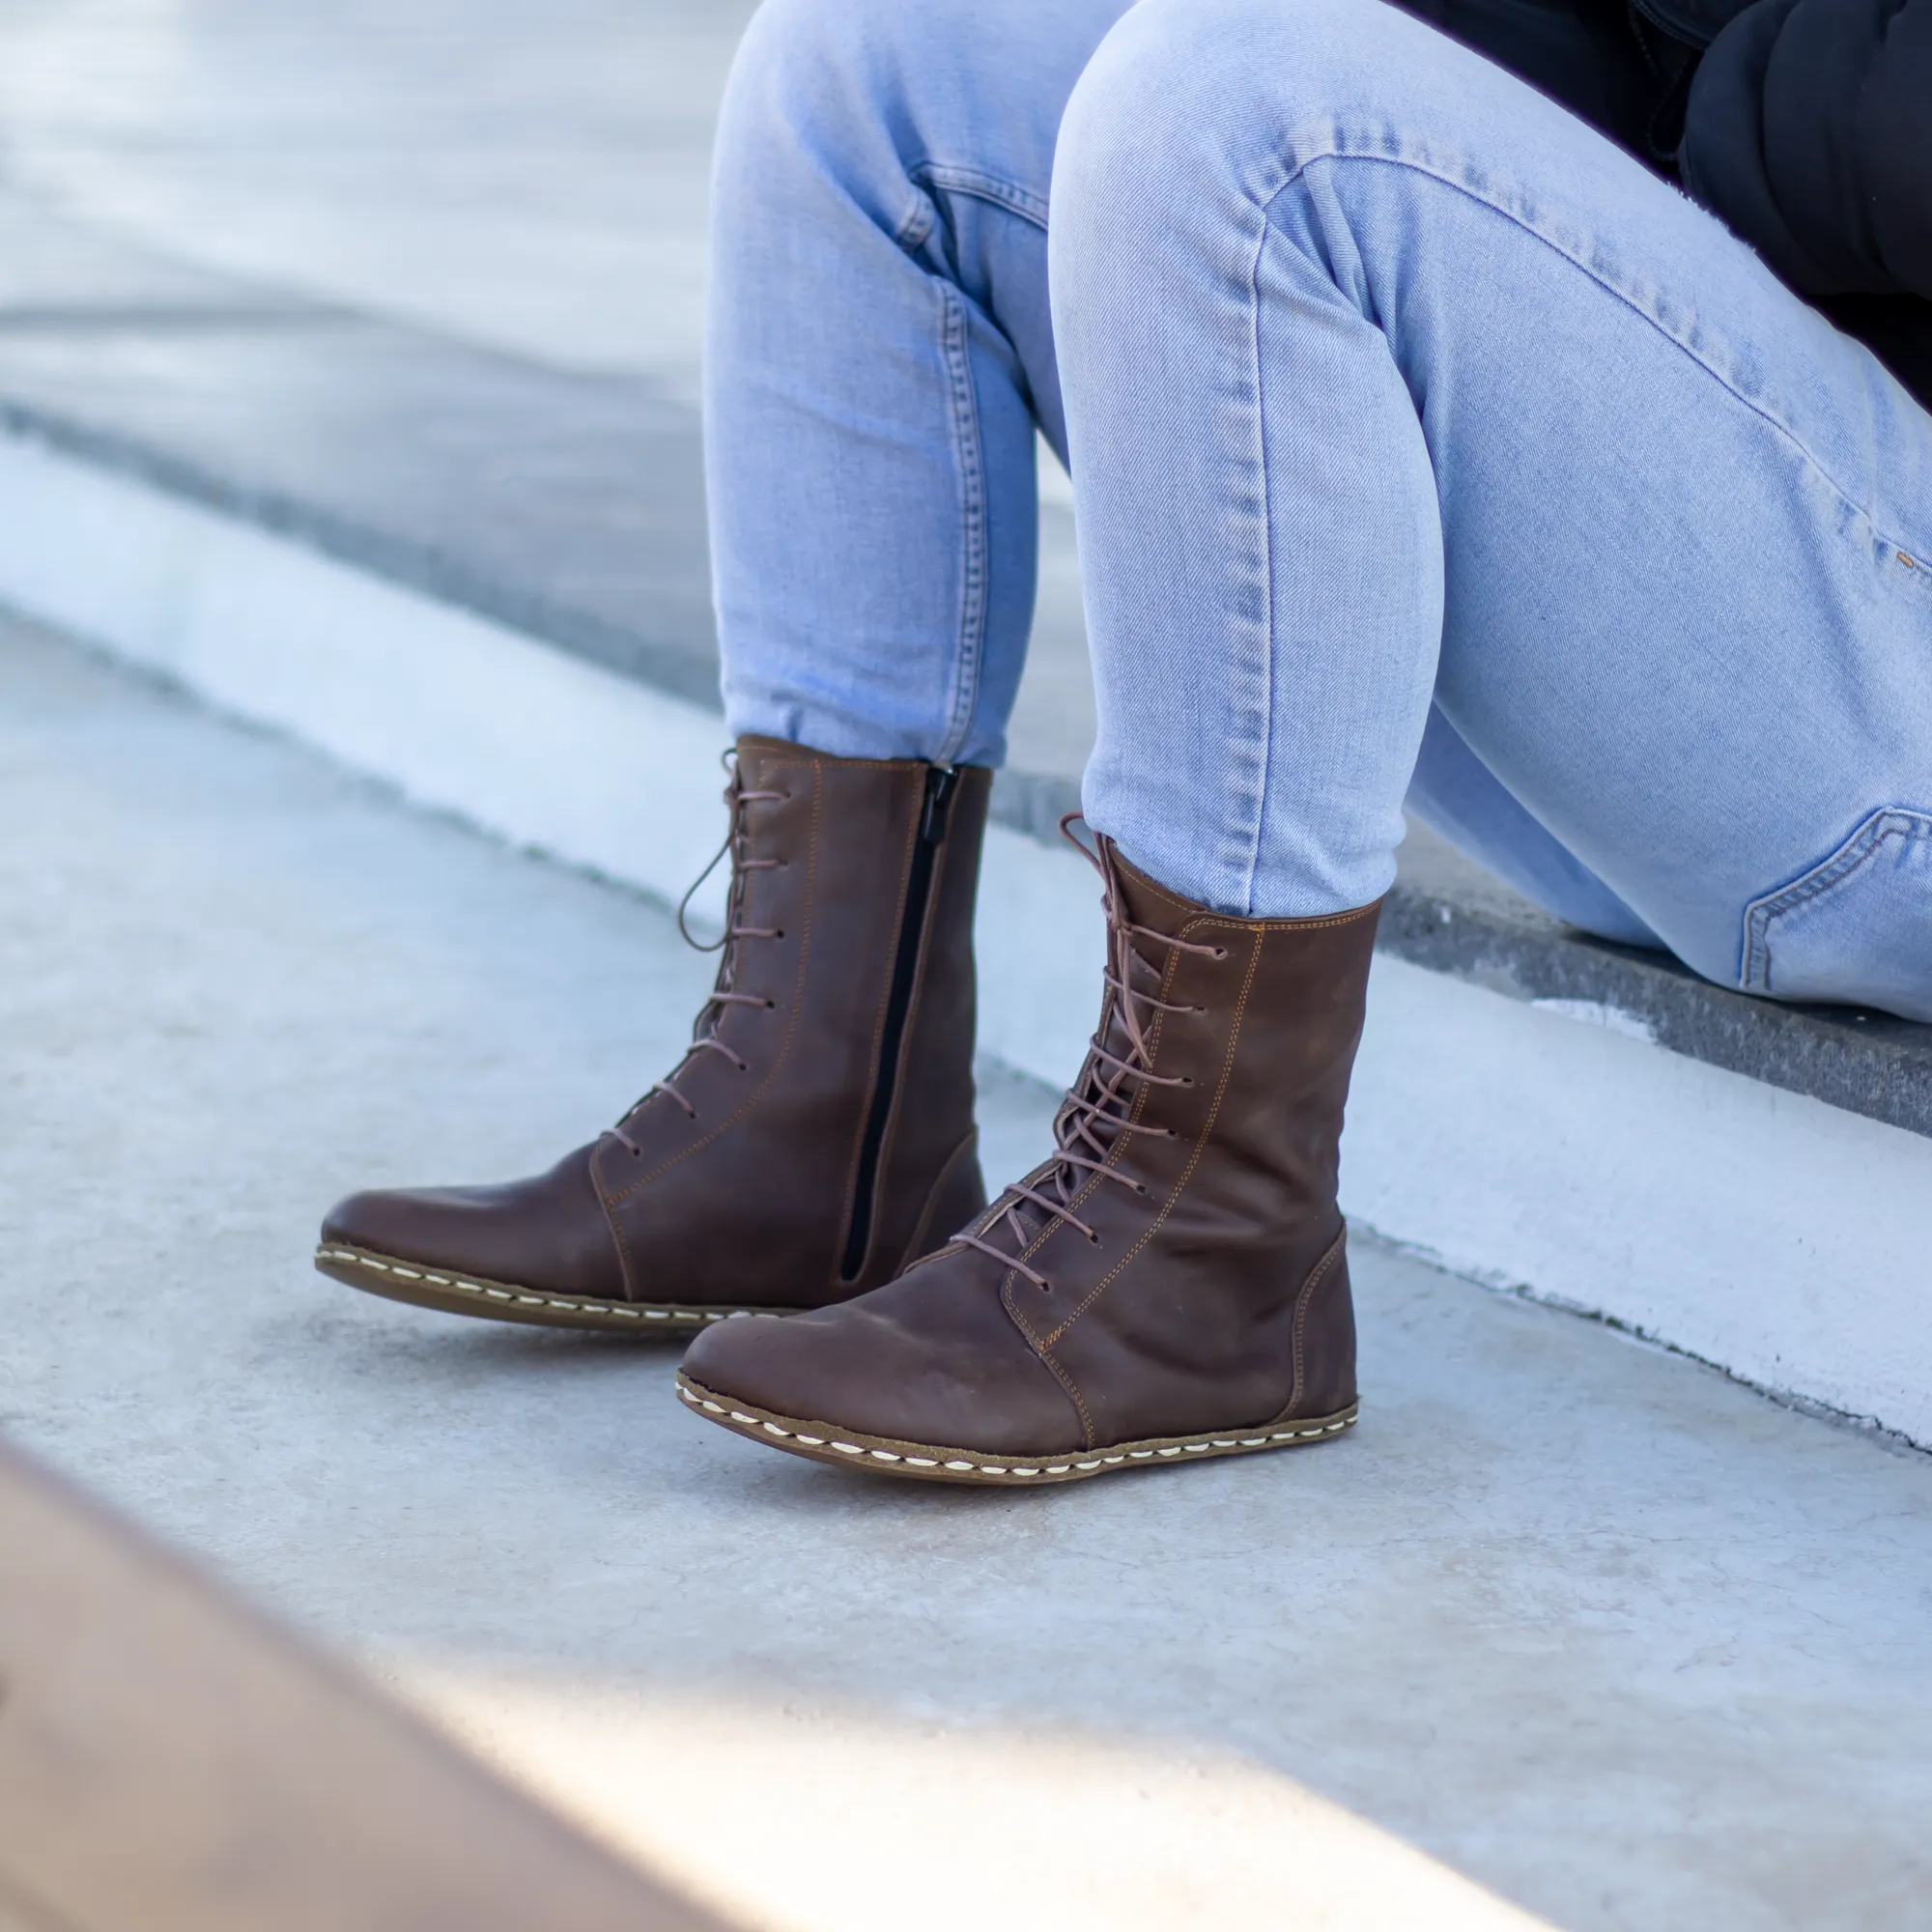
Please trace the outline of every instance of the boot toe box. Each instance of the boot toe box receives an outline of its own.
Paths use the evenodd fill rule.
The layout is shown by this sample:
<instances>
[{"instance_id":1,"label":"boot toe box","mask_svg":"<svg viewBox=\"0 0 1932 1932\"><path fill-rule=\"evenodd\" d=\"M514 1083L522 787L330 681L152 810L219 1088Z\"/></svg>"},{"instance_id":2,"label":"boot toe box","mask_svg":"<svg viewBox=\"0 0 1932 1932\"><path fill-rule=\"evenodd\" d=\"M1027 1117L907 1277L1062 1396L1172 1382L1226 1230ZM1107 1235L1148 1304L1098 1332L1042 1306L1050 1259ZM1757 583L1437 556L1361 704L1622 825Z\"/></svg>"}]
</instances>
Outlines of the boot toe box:
<instances>
[{"instance_id":1,"label":"boot toe box","mask_svg":"<svg viewBox=\"0 0 1932 1932\"><path fill-rule=\"evenodd\" d=\"M583 1296L622 1297L622 1273L609 1226L590 1176L587 1149L568 1156L547 1175L503 1185L365 1191L347 1196L328 1211L320 1230L322 1245L345 1247L481 1277L492 1282Z\"/></svg>"},{"instance_id":2,"label":"boot toe box","mask_svg":"<svg viewBox=\"0 0 1932 1932\"><path fill-rule=\"evenodd\" d=\"M684 1375L703 1389L781 1417L918 1446L973 1450L995 1454L1052 1454L1084 1446L1085 1430L1069 1397L1006 1314L993 1285L951 1279L944 1256L880 1290L830 1308L783 1318L753 1318L721 1324L696 1337L685 1358Z\"/></svg>"}]
</instances>

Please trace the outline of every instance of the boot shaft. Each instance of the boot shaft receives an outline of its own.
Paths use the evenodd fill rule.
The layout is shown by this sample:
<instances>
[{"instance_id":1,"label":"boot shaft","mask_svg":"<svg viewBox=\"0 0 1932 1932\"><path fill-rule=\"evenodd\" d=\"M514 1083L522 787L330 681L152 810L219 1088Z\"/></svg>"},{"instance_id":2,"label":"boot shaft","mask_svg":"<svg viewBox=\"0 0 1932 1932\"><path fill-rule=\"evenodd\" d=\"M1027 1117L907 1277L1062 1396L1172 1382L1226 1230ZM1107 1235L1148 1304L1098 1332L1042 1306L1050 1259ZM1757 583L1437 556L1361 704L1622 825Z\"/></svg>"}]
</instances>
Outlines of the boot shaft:
<instances>
[{"instance_id":1,"label":"boot shaft","mask_svg":"<svg viewBox=\"0 0 1932 1932\"><path fill-rule=\"evenodd\" d=\"M594 1142L571 1151L547 1173L494 1186L365 1191L338 1204L326 1219L317 1265L358 1287L455 1312L546 1324L644 1332L645 1322L703 1324L753 1310L822 1307L890 1277L902 1263L970 1221L984 1206L973 1125L973 909L990 774L916 762L846 760L751 737L740 743L727 795L731 880L719 972L682 1063Z\"/></svg>"},{"instance_id":2,"label":"boot shaft","mask_svg":"<svg viewBox=\"0 0 1932 1932\"><path fill-rule=\"evenodd\" d=\"M1171 1459L1244 1453L1336 1436L1355 1416L1355 1346L1344 1228L1336 1198L1337 1153L1351 1063L1359 1037L1378 907L1307 922L1245 921L1186 902L1131 868L1103 838L1096 858L1107 886L1110 970L1094 1044L1056 1121L1056 1152L947 1244L858 1302L787 1321L723 1324L697 1340L685 1365L684 1395L709 1416L801 1453L945 1481L1052 1481Z\"/></svg>"},{"instance_id":3,"label":"boot shaft","mask_svg":"<svg viewBox=\"0 0 1932 1932\"><path fill-rule=\"evenodd\" d=\"M1031 1235L1020 1243L1004 1204L975 1230L1017 1257L997 1290L1006 1311L1073 1398L1089 1443L1163 1433L1161 1418L1234 1415L1257 1422L1278 1412L1336 1412L1354 1400L1353 1325L1337 1182L1344 1107L1361 1027L1378 908L1300 922L1243 921L1181 899L1134 869L1103 839L1112 971L1095 1049L1062 1112L1062 1146L1105 1154L1106 1174L1047 1162L1023 1183L1037 1198L1017 1210ZM1039 1197L1065 1199L1063 1217L1041 1212Z\"/></svg>"},{"instance_id":4,"label":"boot shaft","mask_svg":"<svg viewBox=\"0 0 1932 1932\"><path fill-rule=\"evenodd\" d=\"M1108 845L1114 980L1132 983L1138 1013L1129 1013L1118 983L1109 990L1100 1037L1117 1056L1131 1042L1134 1019L1144 1016L1149 1078L1140 1082L1129 1118L1144 1129L1122 1156L1167 1186L1188 1173L1188 1192L1224 1211L1274 1225L1334 1210L1346 1099L1362 1029L1378 904L1324 919L1249 922L1186 901L1140 873ZM1169 946L1135 935L1134 928L1180 943Z\"/></svg>"},{"instance_id":5,"label":"boot shaft","mask_svg":"<svg viewBox=\"0 0 1932 1932\"><path fill-rule=\"evenodd\" d=\"M732 793L734 874L718 985L687 1062L639 1105L594 1157L595 1181L627 1262L645 1247L662 1254L668 1224L702 1229L686 1264L706 1292L730 1275L743 1297L812 1305L890 1277L949 1198L963 1218L983 1199L972 1150L974 990L971 922L991 774L909 760L841 760L774 740L742 739Z\"/></svg>"}]
</instances>

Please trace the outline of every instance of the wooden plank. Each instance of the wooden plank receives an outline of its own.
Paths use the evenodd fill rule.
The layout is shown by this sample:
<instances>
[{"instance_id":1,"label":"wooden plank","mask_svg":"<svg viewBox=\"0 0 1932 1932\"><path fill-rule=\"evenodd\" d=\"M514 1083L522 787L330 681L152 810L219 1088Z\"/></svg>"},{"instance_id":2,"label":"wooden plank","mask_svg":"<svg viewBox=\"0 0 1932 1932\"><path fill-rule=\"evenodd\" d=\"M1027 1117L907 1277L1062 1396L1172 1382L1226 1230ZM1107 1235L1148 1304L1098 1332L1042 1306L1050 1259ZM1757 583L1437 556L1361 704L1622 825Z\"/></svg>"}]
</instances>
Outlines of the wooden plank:
<instances>
[{"instance_id":1,"label":"wooden plank","mask_svg":"<svg viewBox=\"0 0 1932 1932\"><path fill-rule=\"evenodd\" d=\"M2 1445L0 1449L0 1932L719 1932L718 1922L576 1833L337 1665L224 1595L197 1573Z\"/></svg>"}]
</instances>

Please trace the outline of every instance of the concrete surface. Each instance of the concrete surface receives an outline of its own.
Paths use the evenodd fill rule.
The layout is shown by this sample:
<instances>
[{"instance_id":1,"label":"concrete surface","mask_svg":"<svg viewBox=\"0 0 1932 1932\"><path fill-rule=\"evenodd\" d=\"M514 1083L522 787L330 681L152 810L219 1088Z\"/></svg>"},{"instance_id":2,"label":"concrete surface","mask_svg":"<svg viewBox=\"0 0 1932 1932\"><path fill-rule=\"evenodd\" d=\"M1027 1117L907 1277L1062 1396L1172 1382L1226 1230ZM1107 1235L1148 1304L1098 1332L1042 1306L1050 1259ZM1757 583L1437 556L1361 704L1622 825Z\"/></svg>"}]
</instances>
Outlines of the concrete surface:
<instances>
[{"instance_id":1,"label":"concrete surface","mask_svg":"<svg viewBox=\"0 0 1932 1932\"><path fill-rule=\"evenodd\" d=\"M676 476L695 475L710 148L718 97L751 0L410 0L407 6L356 0L0 0L0 233L54 215L227 282L220 307L270 291L337 305L572 375L623 379L612 404L639 446ZM1078 777L1094 733L1069 488L1051 457L1042 457L1040 589L1029 667L1009 737L1014 767L1068 781ZM204 394L202 410L230 430L253 399L263 418L258 465L277 469L272 442L311 443L327 434L326 404L292 330L248 344L232 326L143 342L133 314L101 383L183 391L149 399L161 413L204 390L209 333L264 384L285 371L292 395ZM685 437L658 419L666 409L686 414ZM411 360L404 343L384 350L391 364Z\"/></svg>"},{"instance_id":2,"label":"concrete surface","mask_svg":"<svg viewBox=\"0 0 1932 1932\"><path fill-rule=\"evenodd\" d=\"M524 1172L614 1114L672 1058L707 972L652 903L414 813L285 743L223 724L17 625L0 635L0 1426L331 1638L601 1830L761 1926L1507 1923L1510 1914L1389 1835L1558 1926L1900 1927L1932 1916L1932 1463L1781 1409L1692 1365L1358 1243L1365 1421L1346 1444L1033 1496L909 1492L756 1453L678 1411L670 1353L467 1324L353 1295L308 1270L317 1212L350 1185ZM989 1166L1009 1174L1043 1142L1049 1094L988 1069Z\"/></svg>"},{"instance_id":3,"label":"concrete surface","mask_svg":"<svg viewBox=\"0 0 1932 1932\"><path fill-rule=\"evenodd\" d=\"M98 603L108 573L97 549L44 526L77 523L46 478L14 476L22 435L576 654L690 702L716 709L716 674L695 395L699 342L692 262L701 263L703 144L742 8L490 5L456 25L438 0L383 11L268 4L45 7L0 3L0 90L13 145L0 153L0 525L42 531L0 550L0 597L144 656L118 628L47 588L62 562ZM1921 1134L1932 1133L1932 1028L1829 1009L1799 1010L1709 988L1662 957L1580 940L1432 839L1412 832L1379 943L1413 963L1573 1012L1600 1012L1675 1051ZM1094 715L1065 489L1043 505L1041 615L993 816L1049 838L1072 806ZM290 593L280 629L243 624L249 659L293 663L303 604ZM153 608L172 614L198 587L172 554ZM128 511L107 554L123 572L140 544ZM234 611L232 584L201 588Z\"/></svg>"},{"instance_id":4,"label":"concrete surface","mask_svg":"<svg viewBox=\"0 0 1932 1932\"><path fill-rule=\"evenodd\" d=\"M1472 1278L1608 1317L1752 1381L1932 1445L1932 1310L1924 1262L1932 1139L1667 1051L1641 980L1687 989L1655 967L1631 968L1633 1011L1607 953L1532 930L1484 941L1481 900L1405 890L1389 907L1390 934L1458 974L1423 969L1385 946L1376 961L1345 1156L1344 1205L1359 1221ZM717 715L256 526L33 441L0 436L0 593L241 716L281 729L431 806L674 901L715 848L720 726ZM1057 1084L1078 1062L1091 1027L1100 934L1092 871L1066 849L996 823L989 829L976 933L981 973L980 1043L1009 1065ZM1568 975L1565 955L1587 952L1592 978ZM1758 1004L1704 988L1714 1009Z\"/></svg>"},{"instance_id":5,"label":"concrete surface","mask_svg":"<svg viewBox=\"0 0 1932 1932\"><path fill-rule=\"evenodd\" d=\"M190 265L424 326L438 333L582 373L650 375L695 402L702 318L708 155L717 100L751 2L744 0L0 0L0 114L10 189L148 242Z\"/></svg>"},{"instance_id":6,"label":"concrete surface","mask_svg":"<svg viewBox=\"0 0 1932 1932\"><path fill-rule=\"evenodd\" d=\"M316 1212L353 1183L519 1172L612 1116L671 1056L704 975L651 905L413 814L284 745L213 724L50 644L8 632L0 655L0 1424L199 1549L273 1604L343 1643L526 1780L746 1919L774 1927L1505 1924L1497 1892L1561 1925L1902 1926L1932 1918L1928 1464L1775 1408L1693 1367L1357 1244L1370 1405L1357 1439L1321 1455L1041 1499L933 1498L845 1484L711 1437L669 1403L669 1357L450 1324L334 1291L305 1265ZM249 306L262 420L286 416L272 335L299 298L350 308L578 378L630 383L689 423L701 311L703 150L743 4L614 0L0 0L0 216L9 242L54 219L185 267L132 291L172 316L116 353L136 372L185 367L192 329ZM1013 742L1017 763L1068 778L1091 735L1068 505L1048 487L1041 613ZM1010 1172L1040 1143L1048 1094L993 1069L986 1093L993 1167ZM1869 1271L1809 1264L1796 1312L1829 1334L1864 1301ZM1644 1047L1539 1015L1541 1065L1558 1087L1580 1038L1612 1076ZM1741 1138L1707 1082L1672 1117L1734 1151ZM1453 1197L1471 1155L1445 1113L1431 1185ZM1838 1193L1815 1205L1824 1229L1861 1216ZM130 289L106 271L85 299L126 306ZM1608 1231L1643 1264L1640 1225ZM1627 1155L1585 1146L1600 1177Z\"/></svg>"},{"instance_id":7,"label":"concrete surface","mask_svg":"<svg viewBox=\"0 0 1932 1932\"><path fill-rule=\"evenodd\" d=\"M0 190L0 426L40 430L68 451L448 603L518 628L716 712L720 705L697 411L646 377L584 376L208 271Z\"/></svg>"}]
</instances>

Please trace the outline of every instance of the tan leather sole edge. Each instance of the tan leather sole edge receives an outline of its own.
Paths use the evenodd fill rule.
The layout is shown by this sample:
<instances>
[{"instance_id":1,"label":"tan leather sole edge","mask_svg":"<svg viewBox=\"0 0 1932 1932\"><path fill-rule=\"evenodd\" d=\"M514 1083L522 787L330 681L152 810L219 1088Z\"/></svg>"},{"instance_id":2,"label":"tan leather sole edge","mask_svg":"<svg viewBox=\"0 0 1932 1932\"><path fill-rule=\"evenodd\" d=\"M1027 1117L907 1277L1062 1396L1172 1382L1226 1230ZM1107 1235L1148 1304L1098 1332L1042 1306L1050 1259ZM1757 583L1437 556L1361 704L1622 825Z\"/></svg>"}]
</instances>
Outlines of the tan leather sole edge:
<instances>
[{"instance_id":1,"label":"tan leather sole edge","mask_svg":"<svg viewBox=\"0 0 1932 1932\"><path fill-rule=\"evenodd\" d=\"M324 1243L315 1250L314 1264L318 1271L348 1286L384 1297L458 1315L536 1325L637 1334L689 1333L715 1321L752 1314L792 1314L798 1310L747 1306L721 1307L668 1303L622 1303L539 1292L521 1286L438 1270L422 1264L341 1244Z\"/></svg>"},{"instance_id":2,"label":"tan leather sole edge","mask_svg":"<svg viewBox=\"0 0 1932 1932\"><path fill-rule=\"evenodd\" d=\"M1151 1467L1303 1445L1338 1435L1357 1420L1358 1403L1336 1414L1227 1433L1146 1439L1086 1452L1058 1452L1050 1459L1003 1458L978 1451L946 1448L879 1437L766 1411L713 1392L679 1372L678 1394L700 1417L774 1449L829 1463L915 1480L1012 1487L1069 1482L1123 1469Z\"/></svg>"}]
</instances>

